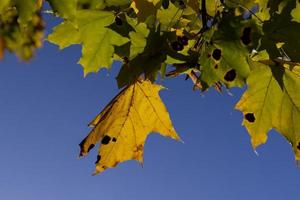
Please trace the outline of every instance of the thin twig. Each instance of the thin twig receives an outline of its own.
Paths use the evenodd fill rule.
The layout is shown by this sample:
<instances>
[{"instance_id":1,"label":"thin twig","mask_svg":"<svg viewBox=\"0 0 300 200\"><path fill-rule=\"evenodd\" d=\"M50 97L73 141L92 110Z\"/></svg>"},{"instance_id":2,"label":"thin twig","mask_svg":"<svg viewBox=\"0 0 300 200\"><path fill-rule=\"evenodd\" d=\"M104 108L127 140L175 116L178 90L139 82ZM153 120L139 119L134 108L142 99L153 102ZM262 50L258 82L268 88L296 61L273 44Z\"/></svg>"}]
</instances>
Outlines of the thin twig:
<instances>
[{"instance_id":1,"label":"thin twig","mask_svg":"<svg viewBox=\"0 0 300 200\"><path fill-rule=\"evenodd\" d=\"M203 27L204 31L203 29L204 32L208 27L207 26L207 15L206 4L206 0L202 0L201 5L201 14Z\"/></svg>"},{"instance_id":2,"label":"thin twig","mask_svg":"<svg viewBox=\"0 0 300 200\"><path fill-rule=\"evenodd\" d=\"M201 45L202 34L208 29L207 22L207 15L206 4L206 0L202 0L201 5L201 13L202 23L202 27L197 34L198 36L199 34L199 37L196 42L194 46L195 49L197 49L201 46L200 43Z\"/></svg>"},{"instance_id":3,"label":"thin twig","mask_svg":"<svg viewBox=\"0 0 300 200\"><path fill-rule=\"evenodd\" d=\"M283 66L285 64L289 65L293 67L298 66L300 66L300 63L291 61L283 60L284 59L274 58L276 59L263 60L257 61L259 62L266 65L274 65L279 64Z\"/></svg>"},{"instance_id":4,"label":"thin twig","mask_svg":"<svg viewBox=\"0 0 300 200\"><path fill-rule=\"evenodd\" d=\"M53 10L46 10L42 11L42 13L47 14L54 14Z\"/></svg>"},{"instance_id":5,"label":"thin twig","mask_svg":"<svg viewBox=\"0 0 300 200\"><path fill-rule=\"evenodd\" d=\"M194 84L193 90L194 88L194 90L199 89L203 88L202 87L201 83L199 82L199 78L195 72L193 71L195 70L191 70L188 74L188 75Z\"/></svg>"},{"instance_id":6,"label":"thin twig","mask_svg":"<svg viewBox=\"0 0 300 200\"><path fill-rule=\"evenodd\" d=\"M239 3L228 0L230 2L237 5L238 6L243 9L246 10L254 16L262 23L264 23L264 21L257 16L252 10L243 5Z\"/></svg>"}]
</instances>

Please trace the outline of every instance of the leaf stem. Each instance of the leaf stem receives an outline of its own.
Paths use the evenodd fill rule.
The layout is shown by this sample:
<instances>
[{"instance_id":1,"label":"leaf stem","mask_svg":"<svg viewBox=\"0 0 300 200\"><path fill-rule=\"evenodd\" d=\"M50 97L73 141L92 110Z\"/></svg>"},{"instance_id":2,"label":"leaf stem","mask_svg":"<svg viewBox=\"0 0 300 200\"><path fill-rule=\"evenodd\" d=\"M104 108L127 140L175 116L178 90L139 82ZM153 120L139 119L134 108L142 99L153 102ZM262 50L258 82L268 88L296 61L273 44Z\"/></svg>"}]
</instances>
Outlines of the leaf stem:
<instances>
[{"instance_id":1,"label":"leaf stem","mask_svg":"<svg viewBox=\"0 0 300 200\"><path fill-rule=\"evenodd\" d=\"M264 21L257 16L253 11L242 4L240 3L234 2L230 0L227 0L230 2L237 5L238 6L243 9L247 11L257 18L261 23L264 23Z\"/></svg>"},{"instance_id":2,"label":"leaf stem","mask_svg":"<svg viewBox=\"0 0 300 200\"><path fill-rule=\"evenodd\" d=\"M200 82L199 83L199 78L195 72L196 71L192 70L188 73L188 75L194 84L193 90L200 89L202 88L202 86Z\"/></svg>"},{"instance_id":3,"label":"leaf stem","mask_svg":"<svg viewBox=\"0 0 300 200\"><path fill-rule=\"evenodd\" d=\"M206 0L202 0L201 3L201 15L203 27L203 32L208 28L207 25L207 15L206 4Z\"/></svg>"}]
</instances>

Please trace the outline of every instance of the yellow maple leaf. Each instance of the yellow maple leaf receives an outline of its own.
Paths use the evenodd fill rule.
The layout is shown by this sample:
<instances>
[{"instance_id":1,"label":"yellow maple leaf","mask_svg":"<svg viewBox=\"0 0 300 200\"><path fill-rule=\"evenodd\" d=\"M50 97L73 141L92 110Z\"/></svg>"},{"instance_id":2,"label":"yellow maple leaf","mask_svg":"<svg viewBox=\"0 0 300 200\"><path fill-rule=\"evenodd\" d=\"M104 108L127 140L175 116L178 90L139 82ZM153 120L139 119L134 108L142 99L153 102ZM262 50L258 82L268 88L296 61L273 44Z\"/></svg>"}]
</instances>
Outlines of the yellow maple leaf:
<instances>
[{"instance_id":1,"label":"yellow maple leaf","mask_svg":"<svg viewBox=\"0 0 300 200\"><path fill-rule=\"evenodd\" d=\"M115 167L119 163L128 160L134 159L143 164L143 154L144 144L147 137L151 132L157 132L164 136L170 137L176 140L180 140L173 126L166 108L159 96L159 92L163 87L159 85L153 84L150 81L147 80L143 81L138 81L122 90L102 111L89 125L94 128L80 144L81 151L79 156L85 156L95 145L97 143L101 141L96 163L96 170L94 174L100 173L106 169Z\"/></svg>"}]
</instances>

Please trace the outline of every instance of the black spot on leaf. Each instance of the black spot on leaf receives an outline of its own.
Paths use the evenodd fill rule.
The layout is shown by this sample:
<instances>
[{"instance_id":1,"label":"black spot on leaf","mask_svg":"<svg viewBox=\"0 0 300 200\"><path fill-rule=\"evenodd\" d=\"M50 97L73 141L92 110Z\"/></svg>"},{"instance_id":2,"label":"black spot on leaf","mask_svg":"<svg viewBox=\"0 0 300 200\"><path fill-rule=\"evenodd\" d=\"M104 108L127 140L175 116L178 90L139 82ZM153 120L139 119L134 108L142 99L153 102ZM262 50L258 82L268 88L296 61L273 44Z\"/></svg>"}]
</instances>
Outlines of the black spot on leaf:
<instances>
[{"instance_id":1,"label":"black spot on leaf","mask_svg":"<svg viewBox=\"0 0 300 200\"><path fill-rule=\"evenodd\" d=\"M243 30L243 32L241 38L240 38L243 44L245 45L249 45L251 42L251 34L252 30L251 27L245 27Z\"/></svg>"},{"instance_id":2,"label":"black spot on leaf","mask_svg":"<svg viewBox=\"0 0 300 200\"><path fill-rule=\"evenodd\" d=\"M246 115L244 116L247 121L251 123L253 123L255 121L255 117L253 113L246 113L248 114L244 114Z\"/></svg>"},{"instance_id":3,"label":"black spot on leaf","mask_svg":"<svg viewBox=\"0 0 300 200\"><path fill-rule=\"evenodd\" d=\"M218 69L218 65L217 63L214 67L214 69Z\"/></svg>"},{"instance_id":4,"label":"black spot on leaf","mask_svg":"<svg viewBox=\"0 0 300 200\"><path fill-rule=\"evenodd\" d=\"M183 46L180 42L176 41L174 41L173 43L172 41L171 47L172 45L172 49L176 51L180 51L183 50Z\"/></svg>"},{"instance_id":5,"label":"black spot on leaf","mask_svg":"<svg viewBox=\"0 0 300 200\"><path fill-rule=\"evenodd\" d=\"M186 8L185 4L183 0L180 0L178 3L181 9L182 9Z\"/></svg>"},{"instance_id":6,"label":"black spot on leaf","mask_svg":"<svg viewBox=\"0 0 300 200\"><path fill-rule=\"evenodd\" d=\"M90 4L88 3L84 3L81 5L82 9L89 9L90 8Z\"/></svg>"},{"instance_id":7,"label":"black spot on leaf","mask_svg":"<svg viewBox=\"0 0 300 200\"><path fill-rule=\"evenodd\" d=\"M226 73L224 77L225 80L229 82L232 82L236 77L236 71L233 69L232 69L227 72Z\"/></svg>"},{"instance_id":8,"label":"black spot on leaf","mask_svg":"<svg viewBox=\"0 0 300 200\"><path fill-rule=\"evenodd\" d=\"M83 149L84 143L85 143L87 138L84 139L84 141L83 139L79 145L81 149Z\"/></svg>"},{"instance_id":9,"label":"black spot on leaf","mask_svg":"<svg viewBox=\"0 0 300 200\"><path fill-rule=\"evenodd\" d=\"M178 42L185 46L188 45L188 38L185 36L181 36L183 37L179 36L178 38Z\"/></svg>"},{"instance_id":10,"label":"black spot on leaf","mask_svg":"<svg viewBox=\"0 0 300 200\"><path fill-rule=\"evenodd\" d=\"M91 144L88 149L88 152L96 145L92 144Z\"/></svg>"},{"instance_id":11,"label":"black spot on leaf","mask_svg":"<svg viewBox=\"0 0 300 200\"><path fill-rule=\"evenodd\" d=\"M300 149L300 143L299 141L297 148L299 151Z\"/></svg>"},{"instance_id":12,"label":"black spot on leaf","mask_svg":"<svg viewBox=\"0 0 300 200\"><path fill-rule=\"evenodd\" d=\"M122 19L120 17L116 16L115 19L115 21L116 25L121 26L123 25Z\"/></svg>"},{"instance_id":13,"label":"black spot on leaf","mask_svg":"<svg viewBox=\"0 0 300 200\"><path fill-rule=\"evenodd\" d=\"M113 136L112 142L116 142L118 140L114 137Z\"/></svg>"},{"instance_id":14,"label":"black spot on leaf","mask_svg":"<svg viewBox=\"0 0 300 200\"><path fill-rule=\"evenodd\" d=\"M165 10L166 9L169 7L169 0L162 0L162 6Z\"/></svg>"},{"instance_id":15,"label":"black spot on leaf","mask_svg":"<svg viewBox=\"0 0 300 200\"><path fill-rule=\"evenodd\" d=\"M212 56L216 61L220 60L221 56L221 50L219 49L214 49L213 54L212 52Z\"/></svg>"},{"instance_id":16,"label":"black spot on leaf","mask_svg":"<svg viewBox=\"0 0 300 200\"><path fill-rule=\"evenodd\" d=\"M84 141L83 139L79 145L80 147L80 152L79 156L83 156L85 152L84 149L84 143L85 143L87 138L84 139Z\"/></svg>"},{"instance_id":17,"label":"black spot on leaf","mask_svg":"<svg viewBox=\"0 0 300 200\"><path fill-rule=\"evenodd\" d=\"M127 64L130 62L129 58L125 56L124 58L123 56L123 61L126 65Z\"/></svg>"},{"instance_id":18,"label":"black spot on leaf","mask_svg":"<svg viewBox=\"0 0 300 200\"><path fill-rule=\"evenodd\" d=\"M97 159L95 163L96 165L101 159L101 155L97 155Z\"/></svg>"},{"instance_id":19,"label":"black spot on leaf","mask_svg":"<svg viewBox=\"0 0 300 200\"><path fill-rule=\"evenodd\" d=\"M106 145L110 142L111 138L110 136L106 135L105 135L102 140L101 143L105 145Z\"/></svg>"}]
</instances>

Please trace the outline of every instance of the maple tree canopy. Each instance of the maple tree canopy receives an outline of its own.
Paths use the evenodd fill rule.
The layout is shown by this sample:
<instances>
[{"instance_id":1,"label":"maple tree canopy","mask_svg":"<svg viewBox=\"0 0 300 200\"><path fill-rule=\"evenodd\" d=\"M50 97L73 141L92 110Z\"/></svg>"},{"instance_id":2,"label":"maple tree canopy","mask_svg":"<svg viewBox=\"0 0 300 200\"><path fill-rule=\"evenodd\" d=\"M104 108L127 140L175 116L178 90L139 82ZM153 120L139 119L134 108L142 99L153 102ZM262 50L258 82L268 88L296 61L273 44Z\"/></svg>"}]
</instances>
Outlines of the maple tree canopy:
<instances>
[{"instance_id":1,"label":"maple tree canopy","mask_svg":"<svg viewBox=\"0 0 300 200\"><path fill-rule=\"evenodd\" d=\"M80 156L85 156L97 143L101 143L96 161L95 175L126 160L134 159L142 163L144 145L147 135L153 131L174 139L180 140L173 126L166 108L159 96L160 86L154 83L159 78L173 78L183 74L194 83L193 89L203 92L213 88L221 92L223 88L242 87L246 85L247 89L235 107L244 114L243 124L250 133L253 149L266 142L268 133L271 129L275 129L289 141L295 154L295 159L300 161L300 39L300 1L294 0L129 0L0 0L0 60L4 57L5 51L15 53L20 60L30 60L34 55L35 50L41 47L45 37L46 41L55 44L61 49L74 45L82 45L82 55L78 62L83 68L84 75L97 72L104 68L110 68L114 62L121 62L122 66L116 78L120 92L101 112L90 124L92 130L80 144ZM52 15L63 20L46 36L43 16Z\"/></svg>"}]
</instances>

